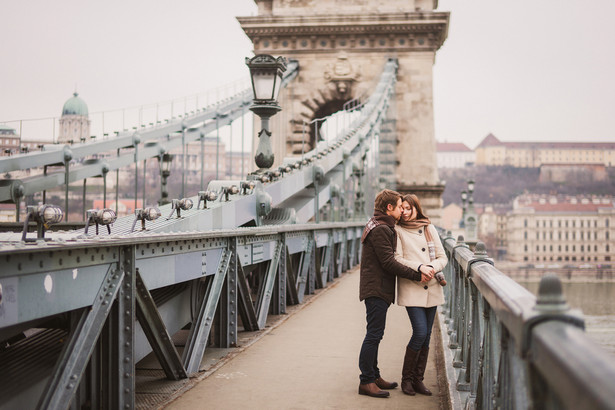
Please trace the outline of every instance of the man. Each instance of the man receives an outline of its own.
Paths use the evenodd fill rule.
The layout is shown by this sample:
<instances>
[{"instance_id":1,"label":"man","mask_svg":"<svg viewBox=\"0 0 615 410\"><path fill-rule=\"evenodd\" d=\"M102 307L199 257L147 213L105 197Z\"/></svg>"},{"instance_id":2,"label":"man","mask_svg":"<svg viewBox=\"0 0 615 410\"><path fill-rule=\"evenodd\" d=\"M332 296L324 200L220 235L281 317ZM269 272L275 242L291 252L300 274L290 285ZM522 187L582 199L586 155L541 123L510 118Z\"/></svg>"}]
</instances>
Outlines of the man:
<instances>
[{"instance_id":1,"label":"man","mask_svg":"<svg viewBox=\"0 0 615 410\"><path fill-rule=\"evenodd\" d=\"M396 388L398 384L394 382L387 382L381 377L377 362L379 344L384 334L386 315L388 308L395 298L395 276L417 281L421 281L421 274L396 261L394 255L397 237L394 228L402 213L402 198L400 194L394 191L385 189L376 196L374 215L366 225L361 240L363 246L362 251L360 269L360 300L365 301L367 326L366 333L361 349L359 359L360 377L359 394L380 398L389 397L389 392L383 390Z\"/></svg>"}]
</instances>

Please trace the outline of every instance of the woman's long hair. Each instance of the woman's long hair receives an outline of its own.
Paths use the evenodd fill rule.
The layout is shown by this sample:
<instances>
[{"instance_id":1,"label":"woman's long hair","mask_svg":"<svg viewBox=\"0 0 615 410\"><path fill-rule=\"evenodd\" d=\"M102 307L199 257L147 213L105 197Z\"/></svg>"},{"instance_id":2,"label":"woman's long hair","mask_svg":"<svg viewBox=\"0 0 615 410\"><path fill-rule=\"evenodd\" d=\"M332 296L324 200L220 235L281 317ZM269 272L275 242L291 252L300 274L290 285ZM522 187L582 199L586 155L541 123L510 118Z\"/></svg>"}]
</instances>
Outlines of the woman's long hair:
<instances>
[{"instance_id":1,"label":"woman's long hair","mask_svg":"<svg viewBox=\"0 0 615 410\"><path fill-rule=\"evenodd\" d=\"M418 198L415 194L407 194L402 197L402 201L408 202L410 206L415 208L417 212L416 219L428 219L428 218L424 213L420 204L420 202Z\"/></svg>"}]
</instances>

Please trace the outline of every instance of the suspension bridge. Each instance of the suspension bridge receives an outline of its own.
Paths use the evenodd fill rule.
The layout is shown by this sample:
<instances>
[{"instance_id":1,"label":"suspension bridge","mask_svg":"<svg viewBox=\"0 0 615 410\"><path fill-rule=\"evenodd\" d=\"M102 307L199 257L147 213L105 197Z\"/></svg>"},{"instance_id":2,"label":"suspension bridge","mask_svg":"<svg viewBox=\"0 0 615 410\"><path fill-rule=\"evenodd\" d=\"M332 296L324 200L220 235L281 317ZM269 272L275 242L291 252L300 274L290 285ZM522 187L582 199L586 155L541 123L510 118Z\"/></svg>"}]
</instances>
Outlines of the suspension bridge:
<instances>
[{"instance_id":1,"label":"suspension bridge","mask_svg":"<svg viewBox=\"0 0 615 410\"><path fill-rule=\"evenodd\" d=\"M378 190L395 183L396 149L407 149L408 141L398 141L391 129L404 124L395 102L404 98L398 82L405 80L407 58L381 57L371 87L358 90L352 70L330 70L331 93L293 99L293 85L302 69L301 58L289 59L282 83L286 105L303 105L290 116L288 138L280 137L275 166L255 169L242 180L215 179L191 193L182 186L181 195L162 205L137 208L134 214L119 217L107 205L107 175L125 169L133 170L136 202L138 181L147 161L181 148L184 160L188 144L203 143L206 136L244 116L254 102L250 89L182 117L132 131L119 132L112 138L53 147L0 159L0 173L16 176L0 180L0 202L15 204L16 215L25 214L22 230L0 233L0 408L148 408L165 406L197 383L185 383L212 374L223 374L223 358L251 343L249 338L286 325L275 321L323 293L303 310L323 309L319 320L336 324L327 313L347 303L347 296L334 292L353 282L361 250L360 238L364 224L373 211L373 198ZM440 348L427 382L437 383L437 396L421 401L427 406L457 408L614 408L615 396L611 387L615 367L585 335L582 315L567 306L556 278L544 278L537 298L498 270L480 243L470 244L441 232L448 256L446 305L440 308L436 341ZM64 208L70 208L69 184L95 178L103 178L103 208L85 211L81 228L49 229L62 219L62 206L46 204L46 191L64 187ZM352 40L357 47L411 47L421 55L440 46L448 16L418 11L407 16L412 45L390 37ZM328 385L311 394L329 397L339 391L351 391L356 409L387 405L356 395L356 385ZM319 141L318 121L338 108L348 118L332 137ZM312 408L313 402L272 399L260 395L262 402L245 405L265 408ZM413 175L416 191L433 196L441 188L431 175ZM243 18L243 27L251 37L259 34L259 18ZM310 332L321 338L337 334L334 343L345 344L338 332L321 328ZM224 406L224 394L233 395L233 385L217 392L213 407ZM387 398L400 408L411 405L406 396ZM290 374L297 388L308 382L299 373ZM259 38L256 50L273 46ZM27 202L32 197L43 199L41 205ZM308 123L315 125L306 135L304 125ZM328 46L311 38L314 47ZM344 69L347 57L336 60ZM266 362L267 350L256 359ZM201 170L206 166L200 149ZM170 408L182 408L177 400Z\"/></svg>"}]
</instances>

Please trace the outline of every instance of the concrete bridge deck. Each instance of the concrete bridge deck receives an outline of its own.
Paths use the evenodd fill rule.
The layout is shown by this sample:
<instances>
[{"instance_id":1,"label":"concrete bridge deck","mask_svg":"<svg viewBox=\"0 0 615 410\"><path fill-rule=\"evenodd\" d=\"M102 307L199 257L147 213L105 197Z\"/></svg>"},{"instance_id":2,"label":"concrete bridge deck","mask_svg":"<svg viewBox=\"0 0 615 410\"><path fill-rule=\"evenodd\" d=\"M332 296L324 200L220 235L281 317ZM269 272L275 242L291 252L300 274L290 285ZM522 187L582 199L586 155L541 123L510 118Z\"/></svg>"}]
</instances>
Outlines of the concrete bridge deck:
<instances>
[{"instance_id":1,"label":"concrete bridge deck","mask_svg":"<svg viewBox=\"0 0 615 410\"><path fill-rule=\"evenodd\" d=\"M434 392L433 396L407 396L397 387L386 400L357 395L359 381L358 356L365 329L365 305L358 301L359 269L355 268L322 290L305 305L300 305L283 320L273 324L242 352L222 361L215 371L210 371L206 377L183 388L183 393L163 408L172 409L203 408L214 409L400 409L404 408L439 409L447 407L447 386L436 370L436 361L441 362L435 353L442 350L438 323L435 324L430 356L424 383ZM402 362L405 346L411 333L410 323L404 309L393 304L388 313L386 330L380 349L379 360L383 378L400 382Z\"/></svg>"}]
</instances>

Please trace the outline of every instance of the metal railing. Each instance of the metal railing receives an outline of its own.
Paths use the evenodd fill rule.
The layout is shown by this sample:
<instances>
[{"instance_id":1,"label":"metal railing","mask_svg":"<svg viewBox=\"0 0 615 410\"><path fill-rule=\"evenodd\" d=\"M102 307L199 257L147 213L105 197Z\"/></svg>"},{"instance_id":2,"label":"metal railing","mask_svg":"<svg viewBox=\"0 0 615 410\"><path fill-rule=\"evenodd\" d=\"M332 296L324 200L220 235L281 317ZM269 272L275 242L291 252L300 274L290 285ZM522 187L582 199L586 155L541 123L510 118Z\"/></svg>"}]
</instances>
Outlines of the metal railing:
<instances>
[{"instance_id":1,"label":"metal railing","mask_svg":"<svg viewBox=\"0 0 615 410\"><path fill-rule=\"evenodd\" d=\"M146 237L118 239L86 243L51 243L45 247L0 250L3 267L0 273L0 340L5 341L0 351L0 408L35 408L50 409L81 408L86 404L92 408L134 408L137 402L135 364L153 350L168 380L179 380L198 372L207 346L236 347L239 330L252 331L263 329L270 314L284 314L287 306L300 303L317 288L322 288L359 262L362 222L272 226L191 233L153 234ZM170 337L186 326L190 328L182 355Z\"/></svg>"},{"instance_id":2,"label":"metal railing","mask_svg":"<svg viewBox=\"0 0 615 410\"><path fill-rule=\"evenodd\" d=\"M443 308L450 352L456 380L450 380L454 406L469 409L526 409L530 408L615 409L615 391L612 384L615 379L615 360L584 333L584 320L580 312L569 307L564 299L559 278L548 274L541 281L537 297L495 268L482 243L478 242L473 253L460 237L458 242L451 237L442 238L449 262L444 272L450 285L446 287L446 303Z\"/></svg>"}]
</instances>

